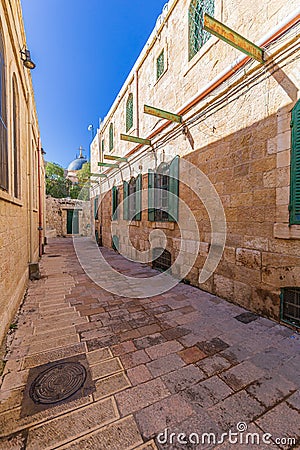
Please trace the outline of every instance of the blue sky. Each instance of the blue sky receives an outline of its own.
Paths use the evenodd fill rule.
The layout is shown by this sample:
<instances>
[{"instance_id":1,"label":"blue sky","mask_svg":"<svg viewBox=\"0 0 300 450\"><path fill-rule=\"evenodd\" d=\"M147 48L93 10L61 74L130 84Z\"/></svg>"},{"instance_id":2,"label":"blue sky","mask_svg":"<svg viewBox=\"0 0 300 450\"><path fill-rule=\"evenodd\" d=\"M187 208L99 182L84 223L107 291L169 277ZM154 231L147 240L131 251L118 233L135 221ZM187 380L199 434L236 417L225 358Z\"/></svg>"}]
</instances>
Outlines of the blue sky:
<instances>
[{"instance_id":1,"label":"blue sky","mask_svg":"<svg viewBox=\"0 0 300 450\"><path fill-rule=\"evenodd\" d=\"M152 0L148 1L134 0L115 0L111 2L103 0L21 0L28 46L32 59L36 64L36 68L32 71L32 75L43 147L46 152L46 160L56 162L66 168L77 152L80 145L84 146L87 156L92 134L87 130L88 124L93 124L96 130L100 118L105 116L148 38L163 7L167 0Z\"/></svg>"}]
</instances>

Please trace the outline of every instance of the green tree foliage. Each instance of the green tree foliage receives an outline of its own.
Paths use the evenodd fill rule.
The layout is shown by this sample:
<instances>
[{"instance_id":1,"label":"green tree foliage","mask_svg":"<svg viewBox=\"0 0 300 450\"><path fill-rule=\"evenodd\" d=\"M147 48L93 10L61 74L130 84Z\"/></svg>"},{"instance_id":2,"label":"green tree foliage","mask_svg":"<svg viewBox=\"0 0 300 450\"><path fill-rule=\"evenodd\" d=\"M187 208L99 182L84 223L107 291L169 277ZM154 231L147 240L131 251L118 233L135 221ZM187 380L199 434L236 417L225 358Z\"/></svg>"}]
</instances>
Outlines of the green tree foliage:
<instances>
[{"instance_id":1,"label":"green tree foliage","mask_svg":"<svg viewBox=\"0 0 300 450\"><path fill-rule=\"evenodd\" d=\"M63 198L69 196L69 190L72 183L64 177L64 169L58 164L50 162L46 162L46 195L50 195L56 198Z\"/></svg>"},{"instance_id":2,"label":"green tree foliage","mask_svg":"<svg viewBox=\"0 0 300 450\"><path fill-rule=\"evenodd\" d=\"M90 163L85 163L82 168L77 174L78 178L78 183L73 184L70 180L65 178L64 173L64 169L58 164L50 162L46 162L46 195L50 195L55 198L64 198L69 197L73 199L89 200L89 186L86 182L89 180L90 172Z\"/></svg>"}]
</instances>

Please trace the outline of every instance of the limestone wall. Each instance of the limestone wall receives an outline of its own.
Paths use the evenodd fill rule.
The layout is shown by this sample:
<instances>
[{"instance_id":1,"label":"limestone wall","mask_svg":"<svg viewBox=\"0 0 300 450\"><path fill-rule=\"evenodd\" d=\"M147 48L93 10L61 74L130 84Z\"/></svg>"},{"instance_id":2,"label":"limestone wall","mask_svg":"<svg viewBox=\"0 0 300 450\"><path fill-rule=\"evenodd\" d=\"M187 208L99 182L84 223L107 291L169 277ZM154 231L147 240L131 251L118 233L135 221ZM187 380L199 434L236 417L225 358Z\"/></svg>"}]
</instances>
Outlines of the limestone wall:
<instances>
[{"instance_id":1,"label":"limestone wall","mask_svg":"<svg viewBox=\"0 0 300 450\"><path fill-rule=\"evenodd\" d=\"M46 201L46 234L48 237L55 236L68 236L67 223L67 210L78 210L79 222L79 235L84 236L90 236L91 230L90 201L74 200L67 198L54 198L50 196L47 196Z\"/></svg>"},{"instance_id":2,"label":"limestone wall","mask_svg":"<svg viewBox=\"0 0 300 450\"><path fill-rule=\"evenodd\" d=\"M203 284L199 284L199 276L211 246L211 224L204 206L191 192L189 188L181 184L179 196L191 209L198 224L201 243L195 264L186 278L193 284L252 310L279 320L280 288L287 286L300 286L300 225L289 226L289 209L291 133L290 129L291 111L300 96L299 45L294 28L278 39L273 39L268 45L269 62L263 66L252 59L213 90L205 90L227 66L233 67L240 52L222 41L212 37L189 62L188 59L188 0L170 1L170 15L166 17L164 25L154 33L108 114L96 139L108 139L107 132L110 123L114 123L115 137L126 131L124 109L128 91L135 95L135 127L131 132L145 138L151 137L152 149L118 141L112 154L128 157L129 164L121 164L122 171L107 170L108 180L102 181L101 192L106 193L98 226L102 223L103 244L111 247L111 189L113 185L119 186L122 200L122 181L143 172L144 197L147 197L147 173L149 168L154 169L163 161L169 162L176 154L191 162L208 176L220 197L225 211L227 226L226 246L221 261L213 275ZM268 1L225 0L216 3L216 17L252 41L266 40L265 34L274 35L279 25L298 6L298 2ZM148 222L147 212L143 211L141 222L135 222L131 227L131 242L139 250L149 249L149 233L156 228L162 229L167 236L167 248L171 253L173 263L179 252L181 237L178 226L172 223ZM143 113L144 103L173 112L183 111L183 124L168 123L164 120ZM159 80L155 79L156 58L164 47L167 57L166 70ZM195 251L196 245L192 238L185 248L186 266ZM202 91L203 95L188 108L184 108ZM98 187L92 191L92 197L101 193ZM129 245L120 237L120 246ZM184 219L179 210L179 221Z\"/></svg>"},{"instance_id":3,"label":"limestone wall","mask_svg":"<svg viewBox=\"0 0 300 450\"><path fill-rule=\"evenodd\" d=\"M12 2L5 0L0 2L0 30L4 46L5 88L2 84L6 106L7 141L8 157L8 186L0 189L0 258L1 262L0 279L0 342L4 336L24 295L28 279L28 264L38 262L39 256L39 209L41 214L41 223L43 223L44 202L43 198L44 184L44 175L43 162L41 154L41 143L31 79L30 71L23 66L20 56L20 43L25 44L26 40L23 24L21 6L19 0ZM38 164L39 154L41 159L41 189L42 197L41 206L39 201L38 182L39 175ZM16 106L15 123L13 119L13 85L15 90ZM16 132L16 141L14 147L13 136L13 128L14 124ZM15 189L15 170L17 166L17 180L18 190ZM43 239L43 231L41 231L41 244ZM17 152L13 152L16 146Z\"/></svg>"}]
</instances>

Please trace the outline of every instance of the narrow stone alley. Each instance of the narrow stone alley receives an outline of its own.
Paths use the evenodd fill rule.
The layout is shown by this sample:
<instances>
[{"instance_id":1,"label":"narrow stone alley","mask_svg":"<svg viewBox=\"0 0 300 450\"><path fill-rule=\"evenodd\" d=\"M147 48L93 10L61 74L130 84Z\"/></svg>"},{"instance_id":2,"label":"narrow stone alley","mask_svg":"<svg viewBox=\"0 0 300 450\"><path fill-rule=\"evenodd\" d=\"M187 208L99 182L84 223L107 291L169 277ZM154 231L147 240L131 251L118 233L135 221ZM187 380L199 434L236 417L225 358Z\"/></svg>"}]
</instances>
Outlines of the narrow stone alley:
<instances>
[{"instance_id":1,"label":"narrow stone alley","mask_svg":"<svg viewBox=\"0 0 300 450\"><path fill-rule=\"evenodd\" d=\"M0 393L0 449L53 449L58 448L114 450L137 449L143 450L199 448L248 449L249 445L242 441L237 445L222 440L221 433L249 431L262 438L266 432L270 438L250 447L263 449L272 448L298 448L300 435L299 355L300 343L299 335L292 330L191 286L181 283L168 292L151 298L135 299L110 294L96 284L86 275L78 262L71 238L51 239L42 260L42 279L31 282L17 321L8 335L8 349ZM130 262L111 250L102 249L106 259L116 268L129 276L150 277L155 272L150 267ZM61 385L61 391L53 393L57 379Z\"/></svg>"}]
</instances>

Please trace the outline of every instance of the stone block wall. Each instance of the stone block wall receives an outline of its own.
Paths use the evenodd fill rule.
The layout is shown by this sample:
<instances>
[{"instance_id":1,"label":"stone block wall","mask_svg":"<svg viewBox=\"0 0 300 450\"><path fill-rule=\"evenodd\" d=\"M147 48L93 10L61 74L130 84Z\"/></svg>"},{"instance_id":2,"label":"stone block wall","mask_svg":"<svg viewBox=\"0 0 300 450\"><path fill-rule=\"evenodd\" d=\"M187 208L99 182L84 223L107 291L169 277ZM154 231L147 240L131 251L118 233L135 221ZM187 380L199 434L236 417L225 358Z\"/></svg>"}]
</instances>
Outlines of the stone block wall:
<instances>
[{"instance_id":1,"label":"stone block wall","mask_svg":"<svg viewBox=\"0 0 300 450\"><path fill-rule=\"evenodd\" d=\"M89 201L77 200L66 198L54 198L50 196L47 196L46 201L46 235L50 237L54 235L57 236L67 236L67 210L78 210L79 222L79 235L84 236L90 236L91 232L91 206Z\"/></svg>"},{"instance_id":2,"label":"stone block wall","mask_svg":"<svg viewBox=\"0 0 300 450\"><path fill-rule=\"evenodd\" d=\"M203 92L205 87L241 54L235 49L213 36L191 61L187 61L188 12L189 0L174 0L170 5L170 13L165 23L150 39L103 123L97 138L106 139L107 126L113 122L116 136L124 131L124 104L128 91L134 87L133 80L138 80L138 89L132 92L136 95L136 129L141 137L151 137L152 147L140 147L120 141L111 154L128 157L129 164L123 163L121 171L107 170L108 179L102 182L101 192L106 194L102 207L102 215L96 226L102 225L103 245L111 247L111 186L119 186L122 200L122 181L143 172L143 195L147 204L147 169L155 170L162 161L169 162L176 154L190 162L205 174L216 189L224 208L227 225L227 237L222 259L212 276L205 283L199 284L199 276L209 252L211 243L211 224L203 203L196 198L187 186L180 185L179 196L191 209L199 227L200 242L196 243L191 236L185 244L184 252L186 260L182 265L187 267L199 243L199 248L194 265L186 277L191 283L254 311L278 320L280 315L280 288L288 286L300 286L300 225L289 225L289 208L291 133L290 129L291 111L299 98L300 78L298 67L299 42L295 30L291 30L284 37L269 44L268 53L273 56L273 63L263 67L253 60L211 92L210 91L192 105L184 115L182 125L169 123L162 132L158 129L167 122L143 113L143 105L147 104L176 113L194 99L196 94ZM216 17L255 43L264 36L266 29L271 34L282 20L287 19L296 2L287 5L285 1L247 2L243 0L226 0L216 3ZM139 250L149 249L149 237L152 229L159 229L166 234L167 248L175 265L174 269L179 275L182 269L175 264L182 240L177 224L149 222L144 210L141 222L134 222L130 228L131 243ZM166 51L167 67L160 80L155 80L155 59L163 47ZM120 235L120 248L128 246ZM92 189L92 197L99 194L98 189ZM185 219L179 211L179 222Z\"/></svg>"},{"instance_id":3,"label":"stone block wall","mask_svg":"<svg viewBox=\"0 0 300 450\"><path fill-rule=\"evenodd\" d=\"M39 222L43 227L44 197L44 172L41 148L41 142L33 91L30 70L24 68L20 56L20 43L25 44L25 35L20 0L12 2L4 0L0 3L0 30L3 42L4 52L4 66L5 84L0 85L3 91L2 99L6 102L6 112L8 163L8 186L0 189L0 258L1 262L0 279L0 342L1 342L25 294L29 274L28 265L38 263L43 241L43 231L39 234ZM17 138L17 159L15 156L13 138L13 89L15 90L17 106L17 116L15 122L15 126ZM40 171L41 185L41 202L39 202L38 180ZM15 166L19 175L17 176L18 192L15 191ZM40 169L37 165L40 156Z\"/></svg>"}]
</instances>

